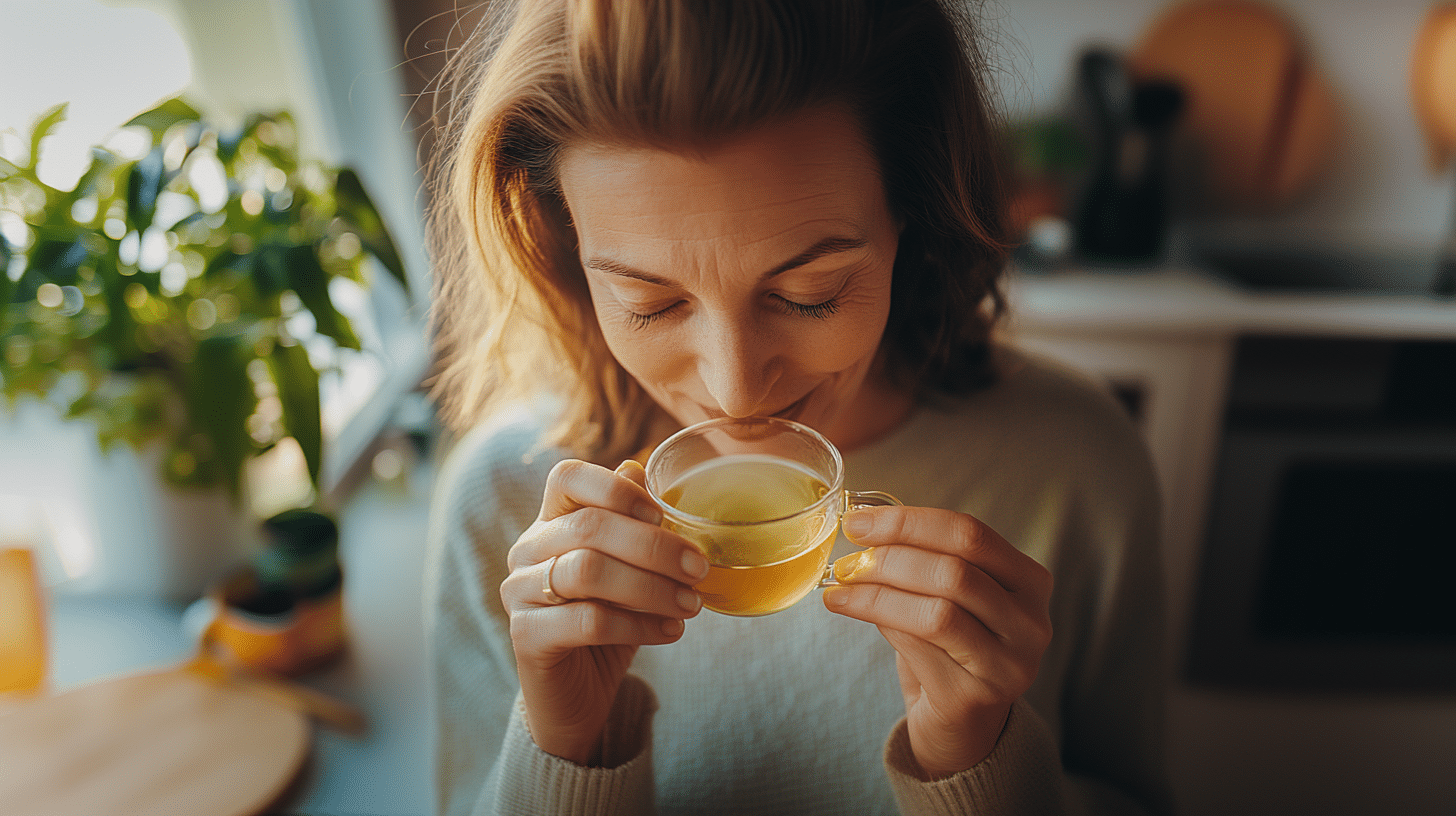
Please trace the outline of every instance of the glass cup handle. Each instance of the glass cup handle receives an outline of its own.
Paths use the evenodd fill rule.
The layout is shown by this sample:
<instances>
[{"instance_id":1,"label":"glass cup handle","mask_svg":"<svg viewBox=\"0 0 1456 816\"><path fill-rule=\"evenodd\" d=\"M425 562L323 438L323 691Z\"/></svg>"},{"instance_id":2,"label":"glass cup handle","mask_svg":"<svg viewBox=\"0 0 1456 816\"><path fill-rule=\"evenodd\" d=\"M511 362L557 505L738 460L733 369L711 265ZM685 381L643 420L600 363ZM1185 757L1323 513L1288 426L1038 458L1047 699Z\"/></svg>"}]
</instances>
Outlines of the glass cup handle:
<instances>
[{"instance_id":1,"label":"glass cup handle","mask_svg":"<svg viewBox=\"0 0 1456 816\"><path fill-rule=\"evenodd\" d=\"M846 511L870 507L891 506L903 506L903 503L888 493L877 491L854 491L846 490Z\"/></svg>"},{"instance_id":2,"label":"glass cup handle","mask_svg":"<svg viewBox=\"0 0 1456 816\"><path fill-rule=\"evenodd\" d=\"M879 491L860 491L844 490L846 512L869 507L896 506L903 506L903 503L890 494ZM819 587L835 586L840 584L834 574L833 561L827 564L818 584Z\"/></svg>"}]
</instances>

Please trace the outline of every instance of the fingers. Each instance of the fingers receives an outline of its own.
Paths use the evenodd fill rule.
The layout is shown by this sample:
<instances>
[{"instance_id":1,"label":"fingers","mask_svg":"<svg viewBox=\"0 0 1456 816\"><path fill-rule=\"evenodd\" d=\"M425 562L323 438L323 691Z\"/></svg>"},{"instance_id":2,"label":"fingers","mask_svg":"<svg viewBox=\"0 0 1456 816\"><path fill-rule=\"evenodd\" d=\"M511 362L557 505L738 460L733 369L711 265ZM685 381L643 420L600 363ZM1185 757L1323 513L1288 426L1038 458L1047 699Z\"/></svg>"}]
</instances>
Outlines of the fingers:
<instances>
[{"instance_id":1,"label":"fingers","mask_svg":"<svg viewBox=\"0 0 1456 816\"><path fill-rule=\"evenodd\" d=\"M570 459L557 465L549 476L541 515L512 547L507 561L512 570L500 586L501 599L509 611L561 605L563 601L590 601L602 609L597 612L574 610L573 614L601 615L590 619L591 631L616 632L615 637L625 637L622 627L645 625L635 614L680 620L697 614L702 603L691 587L707 575L708 562L690 542L656 524L661 519L655 508L642 510L644 472L637 462L627 461L615 471ZM661 619L647 623L660 629Z\"/></svg>"},{"instance_id":2,"label":"fingers","mask_svg":"<svg viewBox=\"0 0 1456 816\"><path fill-rule=\"evenodd\" d=\"M934 644L899 630L879 626L880 633L895 650L902 694L910 696L918 691L927 694L939 703L938 709L944 711L963 710L981 700L1018 696L1017 678L1009 673L1005 675L992 666L978 666L979 671L970 671Z\"/></svg>"},{"instance_id":3,"label":"fingers","mask_svg":"<svg viewBox=\"0 0 1456 816\"><path fill-rule=\"evenodd\" d=\"M705 558L691 543L671 531L597 507L585 507L564 516L533 524L511 550L509 561L513 574L554 556L562 556L561 561L596 557L575 555L575 550L589 550L685 584L694 584L707 574L708 565ZM594 593L573 596L561 582L565 565L559 562L553 576L557 593L564 597L599 597ZM577 573L600 574L600 561L577 561L572 565Z\"/></svg>"},{"instance_id":4,"label":"fingers","mask_svg":"<svg viewBox=\"0 0 1456 816\"><path fill-rule=\"evenodd\" d=\"M997 532L969 515L938 509L893 506L858 510L845 515L842 526L847 537L867 550L837 561L834 569L841 585L826 588L822 598L829 610L876 625L896 653L912 748L921 767L935 779L981 762L995 745L1013 701L1032 686L1051 635L1049 608L1051 576L1039 563L1012 547Z\"/></svg>"},{"instance_id":5,"label":"fingers","mask_svg":"<svg viewBox=\"0 0 1456 816\"><path fill-rule=\"evenodd\" d=\"M544 521L568 514L583 507L598 507L639 519L650 524L659 524L662 516L645 488L645 471L636 479L632 478L640 468L640 464L634 469L626 461L615 473L597 465L573 459L558 462L549 473L542 505L538 519Z\"/></svg>"},{"instance_id":6,"label":"fingers","mask_svg":"<svg viewBox=\"0 0 1456 816\"><path fill-rule=\"evenodd\" d=\"M825 589L824 602L832 611L877 625L936 698L967 688L966 679L1004 694L1017 695L1030 685L1052 633L1048 607L1051 590L1051 575L1036 561L1016 550L993 530L969 515L927 508L885 507L845 515L846 533L856 543L870 548L837 561L834 570L842 586Z\"/></svg>"},{"instance_id":7,"label":"fingers","mask_svg":"<svg viewBox=\"0 0 1456 816\"><path fill-rule=\"evenodd\" d=\"M913 616L918 622L912 629L918 633L933 633L936 625L962 623L950 612L960 609L1002 640L1019 640L1035 634L1026 614L1025 604L1021 603L979 567L960 558L906 545L884 545L842 557L834 565L836 578L842 583L892 587L901 591L899 613Z\"/></svg>"},{"instance_id":8,"label":"fingers","mask_svg":"<svg viewBox=\"0 0 1456 816\"><path fill-rule=\"evenodd\" d=\"M939 697L962 685L968 674L989 689L1014 697L1030 686L1046 643L1038 634L1018 641L998 636L964 608L944 598L921 595L883 584L867 583L826 588L823 599L830 611L877 625L894 648L913 665L917 677Z\"/></svg>"},{"instance_id":9,"label":"fingers","mask_svg":"<svg viewBox=\"0 0 1456 816\"><path fill-rule=\"evenodd\" d=\"M686 583L695 583L706 574L707 564L695 547L679 536L659 527L661 516L643 486L646 477L639 464L628 459L614 473L599 466L576 460L565 460L553 468L548 479L541 512L537 520L515 544L508 555L508 566L513 572L582 546L596 549L627 562Z\"/></svg>"},{"instance_id":10,"label":"fingers","mask_svg":"<svg viewBox=\"0 0 1456 816\"><path fill-rule=\"evenodd\" d=\"M524 602L539 605L553 605L545 591L549 572L550 587L556 595L565 600L598 600L631 610L681 618L695 616L701 607L701 598L685 582L665 576L654 570L635 565L596 549L578 548L510 576L502 590ZM680 562L673 571L675 575L683 572ZM532 589L536 590L537 597L532 597Z\"/></svg>"},{"instance_id":11,"label":"fingers","mask_svg":"<svg viewBox=\"0 0 1456 816\"><path fill-rule=\"evenodd\" d=\"M556 654L578 648L613 645L660 645L674 642L683 634L684 626L681 617L656 615L628 610L592 601L579 601L557 606L543 606L520 610L510 618L511 639L518 654Z\"/></svg>"},{"instance_id":12,"label":"fingers","mask_svg":"<svg viewBox=\"0 0 1456 816\"><path fill-rule=\"evenodd\" d=\"M513 548L514 559L521 563L501 582L500 593L507 610L556 605L546 592L548 576L550 589L570 607L573 601L591 601L618 607L625 611L681 619L698 614L702 599L691 588L709 571L706 559L689 543L667 530L596 508L586 508L543 524ZM605 624L593 619L594 629Z\"/></svg>"},{"instance_id":13,"label":"fingers","mask_svg":"<svg viewBox=\"0 0 1456 816\"><path fill-rule=\"evenodd\" d=\"M1051 574L1035 560L1018 550L987 525L967 514L935 508L888 506L862 509L844 514L843 530L850 540L862 547L873 547L892 544L906 544L952 556L976 565L1009 592L1029 591L1050 594Z\"/></svg>"},{"instance_id":14,"label":"fingers","mask_svg":"<svg viewBox=\"0 0 1456 816\"><path fill-rule=\"evenodd\" d=\"M633 459L626 459L616 469L614 473L629 479L646 490L646 482L647 476L645 468L641 463Z\"/></svg>"}]
</instances>

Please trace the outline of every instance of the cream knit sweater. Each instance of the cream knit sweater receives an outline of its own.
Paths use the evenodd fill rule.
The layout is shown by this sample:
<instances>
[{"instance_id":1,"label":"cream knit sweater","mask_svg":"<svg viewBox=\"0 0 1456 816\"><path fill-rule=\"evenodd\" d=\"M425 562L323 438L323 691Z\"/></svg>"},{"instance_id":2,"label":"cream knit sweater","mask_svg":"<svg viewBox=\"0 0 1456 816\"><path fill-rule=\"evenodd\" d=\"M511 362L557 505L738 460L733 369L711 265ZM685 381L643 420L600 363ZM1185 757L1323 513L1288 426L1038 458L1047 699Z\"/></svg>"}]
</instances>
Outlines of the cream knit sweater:
<instances>
[{"instance_id":1,"label":"cream knit sweater","mask_svg":"<svg viewBox=\"0 0 1456 816\"><path fill-rule=\"evenodd\" d=\"M908 505L954 508L981 519L1050 569L1056 581L1051 610L1055 633L1033 688L1017 704L996 748L983 763L948 779L926 784L914 778L892 650L874 627L827 612L815 593L781 614L744 620L706 612L691 621L678 644L641 648L617 701L607 738L630 753L643 734L642 749L619 767L589 770L536 749L523 724L506 619L497 593L508 548L538 512L546 473L561 456L532 450L539 421L524 411L475 429L454 448L441 475L433 513L426 597L427 626L438 711L438 776L441 813L642 814L972 814L1165 811L1169 807L1162 765L1161 589L1156 489L1149 459L1134 428L1107 394L1082 376L1019 352L1000 350L998 384L953 404L922 407L888 438L846 455L847 487L889 491Z\"/></svg>"}]
</instances>

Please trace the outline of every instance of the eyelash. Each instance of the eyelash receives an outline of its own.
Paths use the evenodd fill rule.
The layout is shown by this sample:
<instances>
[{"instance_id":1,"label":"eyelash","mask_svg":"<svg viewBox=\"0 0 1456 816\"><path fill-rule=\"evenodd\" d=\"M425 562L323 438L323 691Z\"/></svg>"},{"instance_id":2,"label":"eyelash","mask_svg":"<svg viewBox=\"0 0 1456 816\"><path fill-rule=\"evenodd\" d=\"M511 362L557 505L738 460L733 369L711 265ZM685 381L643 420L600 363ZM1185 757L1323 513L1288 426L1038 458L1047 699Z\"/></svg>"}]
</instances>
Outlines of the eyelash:
<instances>
[{"instance_id":1,"label":"eyelash","mask_svg":"<svg viewBox=\"0 0 1456 816\"><path fill-rule=\"evenodd\" d=\"M840 307L839 299L834 298L815 304L802 304L780 297L775 296L787 311L797 315L817 319L825 319L836 313ZM632 328L640 329L645 328L668 316L682 305L683 301L679 301L663 309L649 314L629 313L627 317Z\"/></svg>"}]
</instances>

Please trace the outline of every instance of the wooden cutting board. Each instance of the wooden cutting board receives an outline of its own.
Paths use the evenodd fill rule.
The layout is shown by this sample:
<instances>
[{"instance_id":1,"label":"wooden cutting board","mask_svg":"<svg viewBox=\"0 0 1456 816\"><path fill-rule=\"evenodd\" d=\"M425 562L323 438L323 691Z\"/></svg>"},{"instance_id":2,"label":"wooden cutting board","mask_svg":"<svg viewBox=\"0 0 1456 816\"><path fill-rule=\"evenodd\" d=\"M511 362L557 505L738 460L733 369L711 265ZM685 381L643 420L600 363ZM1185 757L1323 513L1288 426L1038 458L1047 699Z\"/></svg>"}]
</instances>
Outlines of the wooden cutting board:
<instances>
[{"instance_id":1,"label":"wooden cutting board","mask_svg":"<svg viewBox=\"0 0 1456 816\"><path fill-rule=\"evenodd\" d=\"M1196 148L1197 179L1210 202L1226 207L1259 209L1288 203L1326 171L1342 128L1334 90L1306 51L1294 23L1272 5L1256 0L1183 0L1170 6L1153 21L1128 56L1129 70L1140 80L1161 79L1175 82L1184 90L1186 106L1180 127Z\"/></svg>"},{"instance_id":2,"label":"wooden cutting board","mask_svg":"<svg viewBox=\"0 0 1456 816\"><path fill-rule=\"evenodd\" d=\"M27 701L0 714L0 810L8 816L242 816L258 813L279 798L299 771L309 750L310 727L304 712L262 689L184 667L151 673L126 676Z\"/></svg>"},{"instance_id":3,"label":"wooden cutting board","mask_svg":"<svg viewBox=\"0 0 1456 816\"><path fill-rule=\"evenodd\" d=\"M1456 150L1456 2L1445 2L1433 5L1418 33L1413 51L1411 69L1411 90L1418 119L1426 135L1428 148L1428 163L1432 173L1442 173Z\"/></svg>"}]
</instances>

